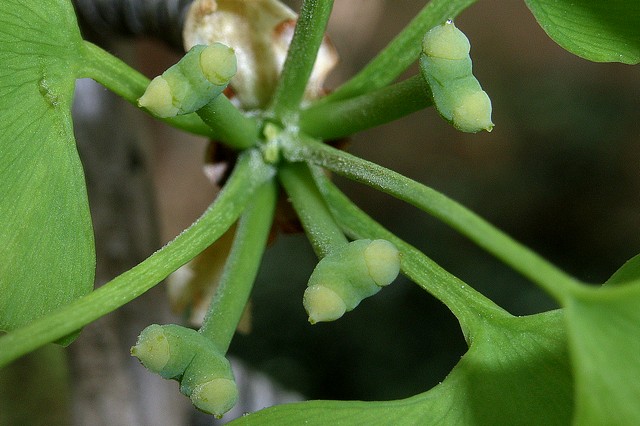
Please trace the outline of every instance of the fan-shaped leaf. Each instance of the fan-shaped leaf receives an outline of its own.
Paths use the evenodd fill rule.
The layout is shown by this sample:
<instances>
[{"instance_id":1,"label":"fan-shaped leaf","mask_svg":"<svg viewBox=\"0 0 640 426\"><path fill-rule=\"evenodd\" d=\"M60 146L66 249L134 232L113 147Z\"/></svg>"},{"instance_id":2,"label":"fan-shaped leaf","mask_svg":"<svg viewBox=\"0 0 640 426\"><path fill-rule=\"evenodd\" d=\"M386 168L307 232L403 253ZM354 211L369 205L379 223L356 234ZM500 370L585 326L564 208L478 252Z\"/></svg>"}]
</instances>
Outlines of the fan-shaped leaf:
<instances>
[{"instance_id":1,"label":"fan-shaped leaf","mask_svg":"<svg viewBox=\"0 0 640 426\"><path fill-rule=\"evenodd\" d=\"M570 344L576 383L576 424L612 425L627 424L640 424L640 256L636 256L616 272L602 288L582 288L565 304Z\"/></svg>"},{"instance_id":2,"label":"fan-shaped leaf","mask_svg":"<svg viewBox=\"0 0 640 426\"><path fill-rule=\"evenodd\" d=\"M74 141L70 111L77 65L81 61L80 48L82 41L71 4L66 0L39 1L35 0L1 0L0 5L0 330L15 329L89 291L93 283L95 255L84 177Z\"/></svg>"},{"instance_id":3,"label":"fan-shaped leaf","mask_svg":"<svg viewBox=\"0 0 640 426\"><path fill-rule=\"evenodd\" d=\"M565 49L576 55L595 62L620 62L628 64L636 64L640 62L640 3L636 0L583 0L579 1L571 0L525 0L540 25L553 40Z\"/></svg>"},{"instance_id":4,"label":"fan-shaped leaf","mask_svg":"<svg viewBox=\"0 0 640 426\"><path fill-rule=\"evenodd\" d=\"M325 425L329 424L406 425L476 425L480 424L565 425L570 422L573 406L573 388L567 351L562 311L553 312L520 318L508 317L493 319L474 337L468 352L442 383L425 393L402 400L382 402L342 401L313 401L277 406L244 416L231 424L238 425L285 424Z\"/></svg>"}]
</instances>

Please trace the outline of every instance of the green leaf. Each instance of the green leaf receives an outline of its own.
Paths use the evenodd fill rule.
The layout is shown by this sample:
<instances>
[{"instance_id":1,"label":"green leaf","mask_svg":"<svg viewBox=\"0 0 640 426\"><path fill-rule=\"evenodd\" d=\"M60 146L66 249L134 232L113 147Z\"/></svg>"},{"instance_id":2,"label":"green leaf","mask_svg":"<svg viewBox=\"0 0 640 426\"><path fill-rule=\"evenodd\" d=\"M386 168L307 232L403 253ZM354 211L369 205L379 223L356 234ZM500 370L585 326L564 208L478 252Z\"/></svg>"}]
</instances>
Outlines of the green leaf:
<instances>
[{"instance_id":1,"label":"green leaf","mask_svg":"<svg viewBox=\"0 0 640 426\"><path fill-rule=\"evenodd\" d=\"M519 318L508 316L487 319L486 327L473 338L469 351L441 384L422 394L402 400L381 402L341 401L314 401L277 406L241 417L232 425L285 424L324 425L329 424L354 424L381 425L390 423L401 425L475 425L479 424L564 425L569 423L573 409L573 388L566 345L563 314L560 310L547 313Z\"/></svg>"},{"instance_id":2,"label":"green leaf","mask_svg":"<svg viewBox=\"0 0 640 426\"><path fill-rule=\"evenodd\" d=\"M636 0L583 0L579 1L571 0L525 0L540 25L549 36L562 47L580 57L597 62L619 62L629 64L636 64L640 62L640 2Z\"/></svg>"},{"instance_id":3,"label":"green leaf","mask_svg":"<svg viewBox=\"0 0 640 426\"><path fill-rule=\"evenodd\" d=\"M623 284L640 283L640 254L634 257L628 261L609 278L605 283L606 286L616 285Z\"/></svg>"},{"instance_id":4,"label":"green leaf","mask_svg":"<svg viewBox=\"0 0 640 426\"><path fill-rule=\"evenodd\" d=\"M574 291L573 297L565 303L570 345L575 372L576 390L576 423L600 425L640 424L640 341L640 256L636 256L615 273L603 288L582 287L580 291Z\"/></svg>"},{"instance_id":5,"label":"green leaf","mask_svg":"<svg viewBox=\"0 0 640 426\"><path fill-rule=\"evenodd\" d=\"M81 38L71 3L65 0L46 1L32 0L1 0L0 5L0 109L1 113L0 136L0 284L0 330L12 330L90 291L93 284L95 258L92 231L83 173L76 149L70 113L76 73L80 59Z\"/></svg>"},{"instance_id":6,"label":"green leaf","mask_svg":"<svg viewBox=\"0 0 640 426\"><path fill-rule=\"evenodd\" d=\"M159 250L140 263L94 291L73 301L66 306L34 321L27 325L0 337L0 367L37 348L71 333L124 305L147 291L206 249L225 233L237 219L254 195L258 186L273 178L275 170L262 162L262 153L257 148L240 154L232 173L210 207L190 226Z\"/></svg>"}]
</instances>

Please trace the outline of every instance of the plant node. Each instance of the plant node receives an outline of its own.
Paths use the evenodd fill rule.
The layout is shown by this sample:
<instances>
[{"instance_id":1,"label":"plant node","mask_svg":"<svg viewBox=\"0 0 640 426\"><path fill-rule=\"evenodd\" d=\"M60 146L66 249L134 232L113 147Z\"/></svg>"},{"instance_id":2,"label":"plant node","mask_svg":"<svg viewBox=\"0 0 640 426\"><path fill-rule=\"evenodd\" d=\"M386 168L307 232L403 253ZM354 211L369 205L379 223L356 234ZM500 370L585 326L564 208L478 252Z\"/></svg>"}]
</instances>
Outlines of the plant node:
<instances>
[{"instance_id":1,"label":"plant node","mask_svg":"<svg viewBox=\"0 0 640 426\"><path fill-rule=\"evenodd\" d=\"M279 139L283 132L280 126L270 122L267 122L264 126L263 130L264 142L261 146L261 149L264 161L269 164L277 164L280 160L280 144Z\"/></svg>"}]
</instances>

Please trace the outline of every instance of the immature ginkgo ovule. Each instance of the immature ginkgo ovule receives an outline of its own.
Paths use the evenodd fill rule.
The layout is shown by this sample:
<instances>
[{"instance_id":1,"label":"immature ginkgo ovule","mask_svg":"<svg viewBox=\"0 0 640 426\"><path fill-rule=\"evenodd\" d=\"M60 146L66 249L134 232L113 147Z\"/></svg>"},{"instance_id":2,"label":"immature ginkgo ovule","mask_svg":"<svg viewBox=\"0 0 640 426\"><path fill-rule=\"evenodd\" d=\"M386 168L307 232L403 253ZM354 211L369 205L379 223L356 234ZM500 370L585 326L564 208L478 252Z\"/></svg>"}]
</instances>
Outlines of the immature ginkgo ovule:
<instances>
[{"instance_id":1,"label":"immature ginkgo ovule","mask_svg":"<svg viewBox=\"0 0 640 426\"><path fill-rule=\"evenodd\" d=\"M189 50L180 61L152 80L144 94L138 101L139 106L144 107L156 116L164 118L194 112L222 93L237 70L237 64L234 50L222 43L213 43L209 45L198 45Z\"/></svg>"},{"instance_id":2,"label":"immature ginkgo ovule","mask_svg":"<svg viewBox=\"0 0 640 426\"><path fill-rule=\"evenodd\" d=\"M161 76L153 78L142 97L138 101L139 106L146 108L158 117L171 117L177 115L179 112L179 108L174 105L174 101L171 89L166 79Z\"/></svg>"},{"instance_id":3,"label":"immature ginkgo ovule","mask_svg":"<svg viewBox=\"0 0 640 426\"><path fill-rule=\"evenodd\" d=\"M455 26L452 22L448 21L445 24L435 27L426 33L422 43L422 52L431 57L454 60L464 59L468 57L470 50L470 43L467 37L459 30Z\"/></svg>"},{"instance_id":4,"label":"immature ginkgo ovule","mask_svg":"<svg viewBox=\"0 0 640 426\"><path fill-rule=\"evenodd\" d=\"M353 310L363 299L376 293L383 287L391 283L397 277L400 267L400 253L393 244L385 240L375 240L361 239L346 244L333 250L318 263L311 276L303 298L303 304L309 316L310 323L332 321L341 317L346 312Z\"/></svg>"},{"instance_id":5,"label":"immature ginkgo ovule","mask_svg":"<svg viewBox=\"0 0 640 426\"><path fill-rule=\"evenodd\" d=\"M152 324L142 331L135 346L131 348L131 354L139 359L146 368L166 379L173 379L180 382L180 390L184 395L189 396L195 406L202 411L217 416L221 416L235 405L238 397L238 392L229 361L225 357L211 341L197 331L173 324L164 325Z\"/></svg>"},{"instance_id":6,"label":"immature ginkgo ovule","mask_svg":"<svg viewBox=\"0 0 640 426\"><path fill-rule=\"evenodd\" d=\"M223 378L217 378L198 385L194 388L190 396L192 403L201 410L205 412L214 414L219 413L224 413L228 411L234 406L238 396L238 390L235 381Z\"/></svg>"},{"instance_id":7,"label":"immature ginkgo ovule","mask_svg":"<svg viewBox=\"0 0 640 426\"><path fill-rule=\"evenodd\" d=\"M213 43L205 48L200 55L200 67L205 78L214 85L225 86L236 73L237 69L237 62L234 50L220 43Z\"/></svg>"},{"instance_id":8,"label":"immature ginkgo ovule","mask_svg":"<svg viewBox=\"0 0 640 426\"><path fill-rule=\"evenodd\" d=\"M373 241L365 248L363 256L368 269L369 275L379 286L385 286L392 282L397 276L399 272L400 264L399 252L395 246L390 241L379 239Z\"/></svg>"},{"instance_id":9,"label":"immature ginkgo ovule","mask_svg":"<svg viewBox=\"0 0 640 426\"><path fill-rule=\"evenodd\" d=\"M155 324L148 327L145 333L141 334L136 345L131 348L131 354L139 359L148 370L158 373L164 369L170 358L170 347L167 339L161 326Z\"/></svg>"},{"instance_id":10,"label":"immature ginkgo ovule","mask_svg":"<svg viewBox=\"0 0 640 426\"><path fill-rule=\"evenodd\" d=\"M452 123L454 127L464 132L477 132L482 130L491 131L494 126L491 119L492 106L488 96L472 73L472 63L469 55L470 49L470 43L466 36L450 20L443 24L433 28L426 33L422 43L422 53L420 57L420 67L423 78L430 87L435 107L443 118Z\"/></svg>"},{"instance_id":11,"label":"immature ginkgo ovule","mask_svg":"<svg viewBox=\"0 0 640 426\"><path fill-rule=\"evenodd\" d=\"M305 290L303 298L303 304L309 316L309 323L314 324L320 322L332 321L343 316L347 309L347 307L342 298L334 291L325 284L322 283L310 286Z\"/></svg>"}]
</instances>

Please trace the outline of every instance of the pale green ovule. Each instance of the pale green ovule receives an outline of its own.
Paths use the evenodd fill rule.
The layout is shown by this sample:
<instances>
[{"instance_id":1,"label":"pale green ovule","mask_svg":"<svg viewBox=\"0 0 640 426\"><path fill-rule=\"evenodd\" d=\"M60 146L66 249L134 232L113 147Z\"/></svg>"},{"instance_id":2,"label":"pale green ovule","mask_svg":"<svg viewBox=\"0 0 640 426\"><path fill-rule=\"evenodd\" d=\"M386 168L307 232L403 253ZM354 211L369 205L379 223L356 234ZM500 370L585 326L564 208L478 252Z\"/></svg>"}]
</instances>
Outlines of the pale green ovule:
<instances>
[{"instance_id":1,"label":"pale green ovule","mask_svg":"<svg viewBox=\"0 0 640 426\"><path fill-rule=\"evenodd\" d=\"M397 248L389 241L379 239L372 241L364 251L364 257L370 277L373 279L378 286L385 286L393 282L399 273L400 267L400 254Z\"/></svg>"},{"instance_id":2,"label":"pale green ovule","mask_svg":"<svg viewBox=\"0 0 640 426\"><path fill-rule=\"evenodd\" d=\"M139 337L135 346L131 348L131 354L139 359L146 368L153 372L159 373L168 363L170 356L170 346L162 327L158 325L152 325L147 328Z\"/></svg>"},{"instance_id":3,"label":"pale green ovule","mask_svg":"<svg viewBox=\"0 0 640 426\"><path fill-rule=\"evenodd\" d=\"M491 115L492 109L491 102L486 92L482 91L477 91L460 100L460 104L454 108L452 116L452 121L455 127L464 132L477 132L484 130L489 132L493 129L494 125L491 120Z\"/></svg>"},{"instance_id":4,"label":"pale green ovule","mask_svg":"<svg viewBox=\"0 0 640 426\"><path fill-rule=\"evenodd\" d=\"M148 110L157 117L165 118L177 115L179 110L173 103L173 98L171 89L167 81L161 76L153 78L142 97L138 98L138 105Z\"/></svg>"},{"instance_id":5,"label":"pale green ovule","mask_svg":"<svg viewBox=\"0 0 640 426\"><path fill-rule=\"evenodd\" d=\"M236 384L233 380L223 378L219 378L197 385L194 389L190 397L193 404L202 411L220 417L234 406L238 398L238 390Z\"/></svg>"},{"instance_id":6,"label":"pale green ovule","mask_svg":"<svg viewBox=\"0 0 640 426\"><path fill-rule=\"evenodd\" d=\"M201 52L200 59L200 64L202 72L206 79L212 83L219 86L227 84L232 77L236 74L237 68L237 60L233 49L221 43L215 43L208 46Z\"/></svg>"},{"instance_id":7,"label":"pale green ovule","mask_svg":"<svg viewBox=\"0 0 640 426\"><path fill-rule=\"evenodd\" d=\"M491 102L487 94L481 89L481 85L473 75L471 59L469 55L470 47L469 40L451 21L428 31L423 40L423 52L420 58L420 68L423 77L430 88L435 107L439 113L457 129L464 132L474 133L482 130L491 131L494 125L491 120Z\"/></svg>"},{"instance_id":8,"label":"pale green ovule","mask_svg":"<svg viewBox=\"0 0 640 426\"><path fill-rule=\"evenodd\" d=\"M346 311L346 305L340 296L335 292L329 288L319 285L315 285L306 288L303 298L303 304L309 316L309 322L312 324L319 322L333 321L343 316Z\"/></svg>"},{"instance_id":9,"label":"pale green ovule","mask_svg":"<svg viewBox=\"0 0 640 426\"><path fill-rule=\"evenodd\" d=\"M470 51L470 42L463 32L456 28L452 21L445 24L435 27L428 31L423 40L422 49L425 54L437 58L455 60L465 59Z\"/></svg>"}]
</instances>

